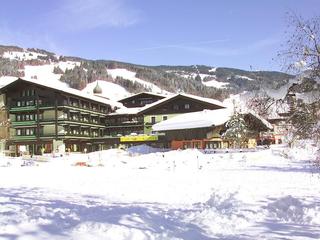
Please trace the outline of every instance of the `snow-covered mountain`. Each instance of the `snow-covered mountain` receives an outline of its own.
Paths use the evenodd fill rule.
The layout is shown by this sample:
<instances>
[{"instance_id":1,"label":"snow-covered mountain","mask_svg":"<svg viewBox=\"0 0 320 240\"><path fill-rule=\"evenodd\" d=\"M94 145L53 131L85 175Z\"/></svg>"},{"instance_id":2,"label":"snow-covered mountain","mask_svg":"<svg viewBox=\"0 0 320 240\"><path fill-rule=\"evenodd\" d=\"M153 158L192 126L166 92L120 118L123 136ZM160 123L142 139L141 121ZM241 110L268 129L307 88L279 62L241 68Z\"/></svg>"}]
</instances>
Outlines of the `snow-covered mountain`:
<instances>
[{"instance_id":1,"label":"snow-covered mountain","mask_svg":"<svg viewBox=\"0 0 320 240\"><path fill-rule=\"evenodd\" d=\"M246 99L248 95L258 91L262 88L267 89L271 92L278 92L278 90L283 88L287 89L288 83L294 77L287 74L279 72L263 71L246 71L238 69L207 66L200 65L188 66L146 66L106 60L90 60L74 57L61 56L41 49L28 49L12 46L0 46L0 85L5 84L9 76L20 77L46 82L63 87L70 87L79 89L90 93L98 81L103 91L102 95L110 99L115 100L137 92L146 91L157 93L171 93L182 92L222 100L226 100L232 103L236 99Z\"/></svg>"}]
</instances>

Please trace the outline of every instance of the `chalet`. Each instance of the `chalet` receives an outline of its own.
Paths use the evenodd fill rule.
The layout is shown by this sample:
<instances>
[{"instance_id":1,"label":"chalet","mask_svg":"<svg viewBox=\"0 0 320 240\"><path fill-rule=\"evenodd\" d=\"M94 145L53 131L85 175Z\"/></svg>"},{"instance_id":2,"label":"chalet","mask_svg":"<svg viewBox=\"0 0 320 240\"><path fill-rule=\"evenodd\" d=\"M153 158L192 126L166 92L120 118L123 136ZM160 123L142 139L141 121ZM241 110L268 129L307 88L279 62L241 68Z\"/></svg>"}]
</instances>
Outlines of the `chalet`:
<instances>
[{"instance_id":1,"label":"chalet","mask_svg":"<svg viewBox=\"0 0 320 240\"><path fill-rule=\"evenodd\" d=\"M167 147L167 141L163 136L152 133L152 125L175 116L185 113L204 110L205 109L215 109L224 108L221 102L212 99L204 98L187 94L173 94L159 100L153 99L153 103L148 104L145 102L141 103L141 95L145 99L146 95L142 93L125 99L125 101L119 101L128 107L118 109L113 113L109 114L106 123L106 129L107 135L110 135L114 139L118 137L121 144L128 145L132 145L144 143L163 147ZM131 105L133 100L137 105ZM148 93L149 98L154 95Z\"/></svg>"},{"instance_id":2,"label":"chalet","mask_svg":"<svg viewBox=\"0 0 320 240\"><path fill-rule=\"evenodd\" d=\"M10 134L10 138L7 144L15 148L16 152L25 151L33 153L38 153L43 149L47 152L57 151L61 146L70 151L82 151L85 149L92 151L102 149L107 144L104 140L106 118L107 114L112 112L115 107L120 104L109 101L92 95L86 94L78 90L45 84L35 80L26 80L20 78L0 89L0 93L5 96L7 109L11 123Z\"/></svg>"},{"instance_id":3,"label":"chalet","mask_svg":"<svg viewBox=\"0 0 320 240\"><path fill-rule=\"evenodd\" d=\"M165 96L163 95L148 92L144 92L136 94L130 96L117 101L122 103L124 107L118 109L113 113L109 114L106 123L106 135L113 137L118 137L127 136L131 134L135 134L140 135L144 134L144 126L143 115L139 113L142 107L153 103L165 98Z\"/></svg>"},{"instance_id":4,"label":"chalet","mask_svg":"<svg viewBox=\"0 0 320 240\"><path fill-rule=\"evenodd\" d=\"M182 114L206 110L223 109L223 104L216 100L185 94L174 94L166 96L150 93L142 93L114 102L96 95L103 93L98 83L91 95L71 88L56 86L33 79L29 80L19 78L0 88L0 95L5 103L5 117L11 125L4 132L8 134L7 146L16 153L26 151L35 154L44 151L48 153L56 151L72 151L77 152L85 150L89 152L124 145L129 146L144 143L157 146L168 146L168 139L162 134L155 134L152 130L153 125Z\"/></svg>"},{"instance_id":5,"label":"chalet","mask_svg":"<svg viewBox=\"0 0 320 240\"><path fill-rule=\"evenodd\" d=\"M187 113L153 125L153 131L165 135L166 140L170 143L172 149L199 148L199 149L224 148L230 147L230 143L222 138L223 133L227 130L225 124L232 116L232 111L226 109L209 110L205 110L197 112ZM251 112L246 113L242 113L244 119L249 128L249 132L248 147L255 147L259 136L260 132L272 129L272 125L264 119Z\"/></svg>"},{"instance_id":6,"label":"chalet","mask_svg":"<svg viewBox=\"0 0 320 240\"><path fill-rule=\"evenodd\" d=\"M142 114L144 117L144 133L148 134L152 133L152 127L153 125L184 113L196 112L201 111L206 109L210 110L219 109L225 108L225 106L219 101L212 99L200 97L188 94L180 93L181 94L176 94L168 97L146 106L142 108L139 114Z\"/></svg>"},{"instance_id":7,"label":"chalet","mask_svg":"<svg viewBox=\"0 0 320 240\"><path fill-rule=\"evenodd\" d=\"M165 95L148 92L144 92L136 94L119 100L117 101L121 103L127 108L133 108L144 107L144 106L158 101L166 97Z\"/></svg>"}]
</instances>

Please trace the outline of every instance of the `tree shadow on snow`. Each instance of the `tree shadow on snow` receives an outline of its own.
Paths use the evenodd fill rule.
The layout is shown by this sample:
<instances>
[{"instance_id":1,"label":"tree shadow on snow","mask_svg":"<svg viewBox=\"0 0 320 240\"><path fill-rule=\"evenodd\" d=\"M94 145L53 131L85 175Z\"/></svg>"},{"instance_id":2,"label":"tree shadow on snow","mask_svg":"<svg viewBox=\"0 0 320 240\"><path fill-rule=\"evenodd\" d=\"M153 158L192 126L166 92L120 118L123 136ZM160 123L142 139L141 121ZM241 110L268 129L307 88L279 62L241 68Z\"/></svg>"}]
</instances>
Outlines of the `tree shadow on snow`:
<instances>
[{"instance_id":1,"label":"tree shadow on snow","mask_svg":"<svg viewBox=\"0 0 320 240\"><path fill-rule=\"evenodd\" d=\"M35 222L40 231L52 236L68 238L71 231L81 224L90 222L93 223L110 224L137 230L144 232L148 232L152 235L160 235L165 233L166 239L178 238L194 240L201 239L205 240L214 238L206 236L205 231L195 224L182 221L181 215L189 210L181 209L171 209L167 210L156 203L122 204L106 204L98 198L94 196L77 196L77 199L71 197L70 201L64 196L66 200L57 200L45 197L46 193L44 189L31 188L20 188L10 189L0 188L0 199L5 199L0 202L2 209L7 208L5 213L7 221L5 224L0 216L0 226L6 224L17 226L24 221ZM1 233L0 228L0 239L17 240L23 235L34 235L35 238L39 232L27 232L16 234ZM27 216L27 220L20 220L20 215ZM46 219L47 221L43 223L38 219ZM0 213L3 217L4 212Z\"/></svg>"},{"instance_id":2,"label":"tree shadow on snow","mask_svg":"<svg viewBox=\"0 0 320 240\"><path fill-rule=\"evenodd\" d=\"M320 199L316 197L310 196L303 198L298 198L288 195L283 197L277 198L270 198L264 201L264 209L268 212L268 216L264 221L257 223L256 227L265 229L262 232L263 235L272 236L272 239L320 239L320 225L313 223L313 215L320 211Z\"/></svg>"},{"instance_id":3,"label":"tree shadow on snow","mask_svg":"<svg viewBox=\"0 0 320 240\"><path fill-rule=\"evenodd\" d=\"M320 173L320 169L317 168L311 165L311 162L309 165L297 166L288 166L286 167L282 166L276 167L278 166L258 166L252 165L248 171L274 171L279 172L298 173L306 173L315 174Z\"/></svg>"}]
</instances>

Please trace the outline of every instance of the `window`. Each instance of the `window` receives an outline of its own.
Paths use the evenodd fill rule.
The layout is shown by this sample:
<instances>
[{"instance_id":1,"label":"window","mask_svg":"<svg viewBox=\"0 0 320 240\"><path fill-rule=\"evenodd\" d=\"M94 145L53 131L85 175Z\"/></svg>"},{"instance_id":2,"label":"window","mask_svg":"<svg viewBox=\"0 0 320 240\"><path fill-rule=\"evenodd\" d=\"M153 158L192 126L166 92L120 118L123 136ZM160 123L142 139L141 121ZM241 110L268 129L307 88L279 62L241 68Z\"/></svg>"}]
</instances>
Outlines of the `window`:
<instances>
[{"instance_id":1,"label":"window","mask_svg":"<svg viewBox=\"0 0 320 240\"><path fill-rule=\"evenodd\" d=\"M19 136L21 135L21 129L17 129L16 131L16 135Z\"/></svg>"},{"instance_id":2,"label":"window","mask_svg":"<svg viewBox=\"0 0 320 240\"><path fill-rule=\"evenodd\" d=\"M21 101L17 101L17 107L20 107L21 105Z\"/></svg>"},{"instance_id":3,"label":"window","mask_svg":"<svg viewBox=\"0 0 320 240\"><path fill-rule=\"evenodd\" d=\"M21 121L21 116L20 115L16 115L16 121Z\"/></svg>"},{"instance_id":4,"label":"window","mask_svg":"<svg viewBox=\"0 0 320 240\"><path fill-rule=\"evenodd\" d=\"M174 111L175 110L179 110L179 105L175 104L173 106Z\"/></svg>"},{"instance_id":5,"label":"window","mask_svg":"<svg viewBox=\"0 0 320 240\"><path fill-rule=\"evenodd\" d=\"M168 116L163 116L163 121L164 121L168 119Z\"/></svg>"},{"instance_id":6,"label":"window","mask_svg":"<svg viewBox=\"0 0 320 240\"><path fill-rule=\"evenodd\" d=\"M186 109L190 109L190 104L185 104L184 107Z\"/></svg>"},{"instance_id":7,"label":"window","mask_svg":"<svg viewBox=\"0 0 320 240\"><path fill-rule=\"evenodd\" d=\"M34 105L34 101L32 100L28 100L30 101L26 101L26 106L33 106Z\"/></svg>"},{"instance_id":8,"label":"window","mask_svg":"<svg viewBox=\"0 0 320 240\"><path fill-rule=\"evenodd\" d=\"M151 118L151 123L154 124L156 123L156 118L157 117L153 116Z\"/></svg>"}]
</instances>

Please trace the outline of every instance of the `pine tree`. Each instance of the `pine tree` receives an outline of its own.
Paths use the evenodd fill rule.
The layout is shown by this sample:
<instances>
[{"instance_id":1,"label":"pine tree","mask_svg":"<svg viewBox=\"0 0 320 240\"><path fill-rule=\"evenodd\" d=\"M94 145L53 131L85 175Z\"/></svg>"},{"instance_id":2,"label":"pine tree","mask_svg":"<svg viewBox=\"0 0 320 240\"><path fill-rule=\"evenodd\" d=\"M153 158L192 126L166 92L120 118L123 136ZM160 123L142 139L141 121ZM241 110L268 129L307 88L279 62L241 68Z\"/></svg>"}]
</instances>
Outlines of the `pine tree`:
<instances>
[{"instance_id":1,"label":"pine tree","mask_svg":"<svg viewBox=\"0 0 320 240\"><path fill-rule=\"evenodd\" d=\"M248 128L242 115L237 112L236 112L226 124L227 129L223 136L223 138L231 142L234 147L238 147L239 148L244 147L247 140Z\"/></svg>"}]
</instances>

